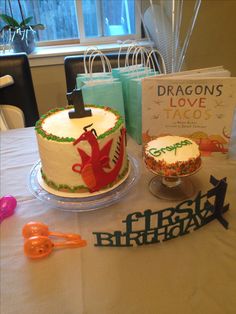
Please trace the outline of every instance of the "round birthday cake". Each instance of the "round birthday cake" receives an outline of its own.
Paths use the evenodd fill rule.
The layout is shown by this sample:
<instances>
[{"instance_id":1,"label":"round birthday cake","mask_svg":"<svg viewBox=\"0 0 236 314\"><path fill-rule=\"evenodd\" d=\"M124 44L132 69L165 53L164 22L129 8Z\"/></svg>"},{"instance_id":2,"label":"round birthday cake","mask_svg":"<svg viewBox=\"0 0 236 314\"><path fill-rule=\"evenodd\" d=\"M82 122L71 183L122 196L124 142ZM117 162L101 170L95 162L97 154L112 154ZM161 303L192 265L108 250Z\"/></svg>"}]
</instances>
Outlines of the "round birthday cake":
<instances>
[{"instance_id":1,"label":"round birthday cake","mask_svg":"<svg viewBox=\"0 0 236 314\"><path fill-rule=\"evenodd\" d=\"M201 163L201 158L199 148L197 144L193 141L187 138L178 136L162 136L164 137L159 137L147 143L144 148L144 160L148 168L154 172L162 176L178 176L190 174L196 171L200 167Z\"/></svg>"},{"instance_id":2,"label":"round birthday cake","mask_svg":"<svg viewBox=\"0 0 236 314\"><path fill-rule=\"evenodd\" d=\"M35 127L41 164L41 175L45 184L53 190L71 193L82 193L86 192L91 193L102 191L112 187L122 181L127 174L129 169L129 163L126 151L126 134L123 120L119 114L110 107L86 106L87 110L91 110L91 116L71 119L69 116L72 106L65 108L59 108L51 110L40 118Z\"/></svg>"}]
</instances>

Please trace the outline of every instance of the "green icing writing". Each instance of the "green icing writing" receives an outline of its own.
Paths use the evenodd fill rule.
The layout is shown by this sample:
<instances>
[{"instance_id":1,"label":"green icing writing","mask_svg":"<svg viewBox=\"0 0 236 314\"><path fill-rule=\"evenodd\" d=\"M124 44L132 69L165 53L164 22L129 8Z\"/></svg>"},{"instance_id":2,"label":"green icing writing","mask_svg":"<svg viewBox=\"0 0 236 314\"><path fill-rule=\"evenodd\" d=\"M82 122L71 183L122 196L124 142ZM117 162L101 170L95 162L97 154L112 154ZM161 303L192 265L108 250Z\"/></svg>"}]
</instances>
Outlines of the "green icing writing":
<instances>
[{"instance_id":1,"label":"green icing writing","mask_svg":"<svg viewBox=\"0 0 236 314\"><path fill-rule=\"evenodd\" d=\"M191 141L187 140L183 140L183 141L176 143L170 146L167 146L163 148L158 149L156 148L150 148L149 151L150 154L155 157L159 157L161 154L165 154L167 152L173 151L173 149L176 156L176 152L177 148L181 148L183 146L187 145L191 145L192 143Z\"/></svg>"}]
</instances>

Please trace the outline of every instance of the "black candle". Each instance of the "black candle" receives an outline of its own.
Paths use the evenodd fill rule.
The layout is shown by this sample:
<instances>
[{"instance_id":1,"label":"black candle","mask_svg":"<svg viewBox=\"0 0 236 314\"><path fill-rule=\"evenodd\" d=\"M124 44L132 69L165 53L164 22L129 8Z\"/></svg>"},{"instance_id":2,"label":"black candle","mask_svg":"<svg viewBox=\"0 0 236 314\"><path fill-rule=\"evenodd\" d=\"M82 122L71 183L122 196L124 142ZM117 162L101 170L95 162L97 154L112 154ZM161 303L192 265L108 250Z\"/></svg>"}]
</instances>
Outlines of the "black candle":
<instances>
[{"instance_id":1,"label":"black candle","mask_svg":"<svg viewBox=\"0 0 236 314\"><path fill-rule=\"evenodd\" d=\"M81 89L75 89L71 92L66 94L68 95L67 96L68 104L74 106L74 111L69 111L69 117L70 119L77 118L81 118L85 117L92 116L92 114L91 109L85 109L83 100L82 93Z\"/></svg>"}]
</instances>

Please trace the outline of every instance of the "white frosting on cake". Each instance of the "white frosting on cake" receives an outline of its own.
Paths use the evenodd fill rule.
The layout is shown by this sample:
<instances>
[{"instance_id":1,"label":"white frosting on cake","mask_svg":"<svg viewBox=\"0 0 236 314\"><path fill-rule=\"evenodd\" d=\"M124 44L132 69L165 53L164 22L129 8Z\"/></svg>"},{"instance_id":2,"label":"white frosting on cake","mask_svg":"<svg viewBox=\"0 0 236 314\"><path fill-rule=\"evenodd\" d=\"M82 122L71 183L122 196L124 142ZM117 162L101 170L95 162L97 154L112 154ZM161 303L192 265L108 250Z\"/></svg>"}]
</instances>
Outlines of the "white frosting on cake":
<instances>
[{"instance_id":1,"label":"white frosting on cake","mask_svg":"<svg viewBox=\"0 0 236 314\"><path fill-rule=\"evenodd\" d=\"M183 161L187 161L191 158L196 158L200 155L199 148L197 144L191 140L184 137L174 136L163 136L151 141L146 144L145 151L146 155L153 157L156 161L160 160L164 160L166 163L170 164L174 163L178 161L182 162Z\"/></svg>"},{"instance_id":2,"label":"white frosting on cake","mask_svg":"<svg viewBox=\"0 0 236 314\"><path fill-rule=\"evenodd\" d=\"M92 112L92 116L89 117L70 119L68 113L69 109L62 110L53 112L45 118L43 118L41 129L47 134L43 136L40 130L36 132L37 139L43 174L47 181L53 182L50 186L56 189L60 186L64 185L74 189L74 187L82 186L86 188L86 184L81 174L72 170L73 164L82 164L82 160L78 148L82 149L88 156L92 156L92 146L86 139L78 144L73 145L73 138L76 140L85 132L84 127L88 126L87 131L95 130L98 136L106 133L105 136L97 137L97 141L99 145L100 150L112 139L112 144L109 151L109 162L110 168L104 168L104 171L109 173L115 167L118 153L117 147L120 146L121 130L125 128L123 123L118 124L119 116L115 114L109 109L95 107L91 107ZM119 181L128 170L128 164L126 150L124 150L124 154L122 158L122 165L119 172L120 179L116 179ZM54 139L53 136L61 138L63 140ZM72 141L68 140L65 138L72 138Z\"/></svg>"},{"instance_id":3,"label":"white frosting on cake","mask_svg":"<svg viewBox=\"0 0 236 314\"><path fill-rule=\"evenodd\" d=\"M98 136L106 132L109 128L113 128L118 118L110 111L99 108L92 108L92 116L82 118L70 119L67 113L73 109L62 110L64 111L59 111L48 117L43 123L42 127L47 133L55 135L59 137L71 137L78 138L84 131L84 127L92 124L91 128L95 128Z\"/></svg>"}]
</instances>

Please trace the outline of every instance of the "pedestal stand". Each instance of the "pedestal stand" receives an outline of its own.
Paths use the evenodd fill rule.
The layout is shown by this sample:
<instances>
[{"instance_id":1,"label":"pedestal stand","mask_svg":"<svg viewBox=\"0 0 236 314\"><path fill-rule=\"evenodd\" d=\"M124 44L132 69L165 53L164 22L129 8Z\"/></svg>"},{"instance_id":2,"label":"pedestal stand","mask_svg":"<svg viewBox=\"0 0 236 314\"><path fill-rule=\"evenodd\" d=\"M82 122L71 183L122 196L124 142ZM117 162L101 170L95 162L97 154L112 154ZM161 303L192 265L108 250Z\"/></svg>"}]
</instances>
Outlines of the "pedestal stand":
<instances>
[{"instance_id":1,"label":"pedestal stand","mask_svg":"<svg viewBox=\"0 0 236 314\"><path fill-rule=\"evenodd\" d=\"M191 198L194 194L195 193L195 189L193 184L190 178L186 176L184 177L163 177L156 175L157 176L153 177L149 183L149 189L152 194L157 197L162 199L174 201L179 201Z\"/></svg>"}]
</instances>

